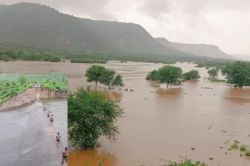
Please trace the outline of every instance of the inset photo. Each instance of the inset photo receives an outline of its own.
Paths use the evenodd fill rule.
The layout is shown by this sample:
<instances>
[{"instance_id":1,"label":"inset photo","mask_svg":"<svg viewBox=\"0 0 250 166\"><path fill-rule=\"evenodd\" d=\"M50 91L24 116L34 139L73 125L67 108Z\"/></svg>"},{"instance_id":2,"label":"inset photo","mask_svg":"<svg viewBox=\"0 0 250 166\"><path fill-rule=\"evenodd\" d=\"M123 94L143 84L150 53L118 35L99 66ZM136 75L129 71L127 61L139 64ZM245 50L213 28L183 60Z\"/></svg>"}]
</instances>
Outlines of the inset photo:
<instances>
[{"instance_id":1,"label":"inset photo","mask_svg":"<svg viewBox=\"0 0 250 166\"><path fill-rule=\"evenodd\" d=\"M54 166L67 165L67 93L68 81L67 76L59 73L45 74L8 74L2 73L0 76L0 122L1 128L0 147L0 165L7 166Z\"/></svg>"}]
</instances>

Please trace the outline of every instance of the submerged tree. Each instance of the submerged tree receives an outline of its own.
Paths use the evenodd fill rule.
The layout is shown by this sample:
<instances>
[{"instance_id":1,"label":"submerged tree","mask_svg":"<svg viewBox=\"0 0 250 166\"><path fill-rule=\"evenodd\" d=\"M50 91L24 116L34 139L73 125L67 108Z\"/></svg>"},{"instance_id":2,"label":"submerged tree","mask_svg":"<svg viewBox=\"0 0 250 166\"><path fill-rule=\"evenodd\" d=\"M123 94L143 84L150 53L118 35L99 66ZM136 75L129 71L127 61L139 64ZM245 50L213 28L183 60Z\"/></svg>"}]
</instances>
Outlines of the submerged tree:
<instances>
[{"instance_id":1,"label":"submerged tree","mask_svg":"<svg viewBox=\"0 0 250 166\"><path fill-rule=\"evenodd\" d=\"M114 86L123 86L122 76L118 74L117 76L116 73L116 72L110 69L107 69L103 70L101 77L100 82L105 85L108 86L109 90L110 89Z\"/></svg>"},{"instance_id":2,"label":"submerged tree","mask_svg":"<svg viewBox=\"0 0 250 166\"><path fill-rule=\"evenodd\" d=\"M114 102L107 99L99 93L95 92L88 92L80 88L78 91L68 96L68 117L69 129L70 127L69 133L70 137L69 138L73 146L80 148L92 148L96 145L98 140L100 136L105 136L112 141L115 140L115 137L118 133L118 129L115 123L118 117L122 114L122 110L120 109L119 105Z\"/></svg>"},{"instance_id":3,"label":"submerged tree","mask_svg":"<svg viewBox=\"0 0 250 166\"><path fill-rule=\"evenodd\" d=\"M114 70L108 69L102 66L97 65L93 65L88 69L86 73L87 81L90 82L94 81L95 83L95 89L97 89L97 84L98 82L105 85L110 89L114 86L123 86L122 76L116 73Z\"/></svg>"},{"instance_id":4,"label":"submerged tree","mask_svg":"<svg viewBox=\"0 0 250 166\"><path fill-rule=\"evenodd\" d=\"M116 75L112 82L112 86L124 86L123 79L122 81L122 77L119 73L118 75Z\"/></svg>"},{"instance_id":5,"label":"submerged tree","mask_svg":"<svg viewBox=\"0 0 250 166\"><path fill-rule=\"evenodd\" d=\"M236 87L250 86L250 63L246 62L237 62L230 64L226 65L224 69L222 71L223 74L226 75L227 82L234 85Z\"/></svg>"},{"instance_id":6,"label":"submerged tree","mask_svg":"<svg viewBox=\"0 0 250 166\"><path fill-rule=\"evenodd\" d=\"M87 81L90 82L95 82L95 88L97 91L97 86L98 82L102 81L101 80L101 77L103 73L103 71L106 69L102 66L98 65L95 65L91 66L91 67L87 69L85 76L87 77Z\"/></svg>"},{"instance_id":7,"label":"submerged tree","mask_svg":"<svg viewBox=\"0 0 250 166\"><path fill-rule=\"evenodd\" d=\"M100 82L105 85L108 86L109 90L111 87L111 85L113 80L115 76L115 71L108 69L105 68L102 72L101 75Z\"/></svg>"},{"instance_id":8,"label":"submerged tree","mask_svg":"<svg viewBox=\"0 0 250 166\"><path fill-rule=\"evenodd\" d=\"M151 80L156 80L161 82L162 83L166 83L167 87L171 86L172 85L180 85L182 80L182 72L181 68L172 66L165 66L159 69L160 70L155 70L151 72L147 75L146 79Z\"/></svg>"},{"instance_id":9,"label":"submerged tree","mask_svg":"<svg viewBox=\"0 0 250 166\"><path fill-rule=\"evenodd\" d=\"M146 75L146 80L159 80L159 75L157 70L152 70L154 71L149 72L147 76Z\"/></svg>"},{"instance_id":10,"label":"submerged tree","mask_svg":"<svg viewBox=\"0 0 250 166\"><path fill-rule=\"evenodd\" d=\"M184 80L196 80L200 78L199 72L196 70L191 70L191 71L184 73L183 76Z\"/></svg>"},{"instance_id":11,"label":"submerged tree","mask_svg":"<svg viewBox=\"0 0 250 166\"><path fill-rule=\"evenodd\" d=\"M213 78L213 79L217 77L218 75L218 71L220 71L216 68L215 68L208 70L208 72L209 76Z\"/></svg>"}]
</instances>

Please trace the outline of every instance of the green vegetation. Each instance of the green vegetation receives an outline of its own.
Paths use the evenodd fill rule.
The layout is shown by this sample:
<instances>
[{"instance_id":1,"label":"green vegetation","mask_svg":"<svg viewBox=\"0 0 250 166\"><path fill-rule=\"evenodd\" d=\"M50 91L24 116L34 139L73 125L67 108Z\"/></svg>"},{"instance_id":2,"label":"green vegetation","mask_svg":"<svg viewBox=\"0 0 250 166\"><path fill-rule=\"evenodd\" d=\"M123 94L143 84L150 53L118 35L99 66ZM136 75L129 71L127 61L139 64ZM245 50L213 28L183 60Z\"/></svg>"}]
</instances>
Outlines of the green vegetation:
<instances>
[{"instance_id":1,"label":"green vegetation","mask_svg":"<svg viewBox=\"0 0 250 166\"><path fill-rule=\"evenodd\" d=\"M180 85L182 80L182 72L181 68L172 66L165 66L159 69L160 70L155 70L149 73L146 78L147 80L151 80L160 81L162 83L166 83L167 87L174 85Z\"/></svg>"},{"instance_id":2,"label":"green vegetation","mask_svg":"<svg viewBox=\"0 0 250 166\"><path fill-rule=\"evenodd\" d=\"M103 60L91 59L73 59L72 58L71 63L103 63L101 64L107 63L107 60Z\"/></svg>"},{"instance_id":3,"label":"green vegetation","mask_svg":"<svg viewBox=\"0 0 250 166\"><path fill-rule=\"evenodd\" d=\"M246 146L245 145L241 145L240 147L240 151L245 152L246 150Z\"/></svg>"},{"instance_id":4,"label":"green vegetation","mask_svg":"<svg viewBox=\"0 0 250 166\"><path fill-rule=\"evenodd\" d=\"M191 70L191 71L184 73L183 76L184 80L196 80L200 78L199 72L196 70Z\"/></svg>"},{"instance_id":5,"label":"green vegetation","mask_svg":"<svg viewBox=\"0 0 250 166\"><path fill-rule=\"evenodd\" d=\"M108 69L104 69L106 70L103 70L101 75L100 82L105 85L108 86L109 90L110 89L115 86L123 86L122 76L118 74L117 76L115 72L115 71Z\"/></svg>"},{"instance_id":6,"label":"green vegetation","mask_svg":"<svg viewBox=\"0 0 250 166\"><path fill-rule=\"evenodd\" d=\"M226 63L233 62L232 60L219 59L215 59L203 57L198 57L182 56L178 57L174 56L156 55L152 54L143 54L113 53L94 53L96 52L91 53L87 53L77 54L65 52L46 51L46 52L35 49L29 48L31 49L23 48L13 48L9 49L3 48L0 52L0 60L7 61L19 60L32 61L44 61L59 62L65 59L69 59L71 63L99 63L103 64L110 60L115 60L123 62L129 61L142 62L162 63L169 64L173 64L177 62L193 62L198 64L197 67L211 67L222 68Z\"/></svg>"},{"instance_id":7,"label":"green vegetation","mask_svg":"<svg viewBox=\"0 0 250 166\"><path fill-rule=\"evenodd\" d=\"M69 138L73 146L80 148L92 148L96 145L98 140L100 136L105 136L111 140L111 141L115 140L115 137L118 132L117 126L115 126L115 122L120 115L122 114L122 110L120 108L116 103L105 98L104 96L97 92L88 92L80 88L78 91L72 94L68 98L68 123L70 131L69 132L70 136Z\"/></svg>"},{"instance_id":8,"label":"green vegetation","mask_svg":"<svg viewBox=\"0 0 250 166\"><path fill-rule=\"evenodd\" d=\"M90 82L95 82L95 88L97 91L97 86L98 82L100 82L102 74L102 72L106 69L102 66L96 65L94 65L89 68L87 70L85 74L86 78L87 76L87 81Z\"/></svg>"},{"instance_id":9,"label":"green vegetation","mask_svg":"<svg viewBox=\"0 0 250 166\"><path fill-rule=\"evenodd\" d=\"M59 74L36 75L28 74L28 75L8 74L0 74L0 104L19 94L32 87L33 84L37 83L41 85L41 86L50 90L67 90L67 80L66 76Z\"/></svg>"},{"instance_id":10,"label":"green vegetation","mask_svg":"<svg viewBox=\"0 0 250 166\"><path fill-rule=\"evenodd\" d=\"M181 68L172 66L165 66L163 67L158 70L159 74L159 81L163 83L166 83L167 87L173 85L179 85L181 82L182 75L182 71Z\"/></svg>"},{"instance_id":11,"label":"green vegetation","mask_svg":"<svg viewBox=\"0 0 250 166\"><path fill-rule=\"evenodd\" d=\"M250 149L248 149L247 151L246 149L245 155L248 157L250 157Z\"/></svg>"},{"instance_id":12,"label":"green vegetation","mask_svg":"<svg viewBox=\"0 0 250 166\"><path fill-rule=\"evenodd\" d=\"M85 74L86 77L88 82L93 82L95 83L95 87L96 91L97 89L98 82L105 85L110 89L115 86L123 86L122 76L118 74L116 74L114 70L108 69L102 66L98 65L94 65L87 69L87 70Z\"/></svg>"},{"instance_id":13,"label":"green vegetation","mask_svg":"<svg viewBox=\"0 0 250 166\"><path fill-rule=\"evenodd\" d=\"M226 75L227 82L234 85L236 87L250 86L250 63L248 62L242 62L238 61L238 62L231 63L226 65L224 69L222 71L223 74Z\"/></svg>"},{"instance_id":14,"label":"green vegetation","mask_svg":"<svg viewBox=\"0 0 250 166\"><path fill-rule=\"evenodd\" d=\"M206 164L198 162L195 162L195 163L189 160L185 160L185 161L179 163L173 162L172 162L168 165L166 166L208 166Z\"/></svg>"},{"instance_id":15,"label":"green vegetation","mask_svg":"<svg viewBox=\"0 0 250 166\"><path fill-rule=\"evenodd\" d=\"M1 81L0 84L0 104L4 103L6 101L12 97L18 95L20 93L21 93L32 86L33 85L27 84L22 84L18 79L17 81L5 82Z\"/></svg>"},{"instance_id":16,"label":"green vegetation","mask_svg":"<svg viewBox=\"0 0 250 166\"><path fill-rule=\"evenodd\" d=\"M218 76L218 71L220 71L216 68L211 68L213 69L208 70L208 73L211 78L214 79Z\"/></svg>"},{"instance_id":17,"label":"green vegetation","mask_svg":"<svg viewBox=\"0 0 250 166\"><path fill-rule=\"evenodd\" d=\"M7 61L19 60L34 61L43 61L60 62L61 60L62 59L58 56L53 55L48 53L32 52L22 51L0 51L0 60Z\"/></svg>"},{"instance_id":18,"label":"green vegetation","mask_svg":"<svg viewBox=\"0 0 250 166\"><path fill-rule=\"evenodd\" d=\"M245 154L246 157L250 157L250 146L244 145L243 144L239 146L239 142L236 140L235 139L233 143L228 150L240 150L241 154L242 157L242 154Z\"/></svg>"},{"instance_id":19,"label":"green vegetation","mask_svg":"<svg viewBox=\"0 0 250 166\"><path fill-rule=\"evenodd\" d=\"M136 53L138 54L132 53L83 53L83 54L71 55L66 55L67 60L68 59L89 59L94 61L96 59L105 61L110 60L115 60L124 62L128 61L141 62L162 63L167 64L173 64L177 62L192 62L198 64L199 67L213 67L222 68L226 63L233 62L233 60L225 59L216 59L204 57L196 56L187 56L181 55L175 56L167 55L169 56L157 54L142 54Z\"/></svg>"},{"instance_id":20,"label":"green vegetation","mask_svg":"<svg viewBox=\"0 0 250 166\"><path fill-rule=\"evenodd\" d=\"M152 70L154 71L149 72L147 76L146 75L146 80L159 80L159 72L156 70Z\"/></svg>"},{"instance_id":21,"label":"green vegetation","mask_svg":"<svg viewBox=\"0 0 250 166\"><path fill-rule=\"evenodd\" d=\"M239 149L239 144L238 146L239 142L236 140L235 139L233 143L228 150L232 150Z\"/></svg>"}]
</instances>

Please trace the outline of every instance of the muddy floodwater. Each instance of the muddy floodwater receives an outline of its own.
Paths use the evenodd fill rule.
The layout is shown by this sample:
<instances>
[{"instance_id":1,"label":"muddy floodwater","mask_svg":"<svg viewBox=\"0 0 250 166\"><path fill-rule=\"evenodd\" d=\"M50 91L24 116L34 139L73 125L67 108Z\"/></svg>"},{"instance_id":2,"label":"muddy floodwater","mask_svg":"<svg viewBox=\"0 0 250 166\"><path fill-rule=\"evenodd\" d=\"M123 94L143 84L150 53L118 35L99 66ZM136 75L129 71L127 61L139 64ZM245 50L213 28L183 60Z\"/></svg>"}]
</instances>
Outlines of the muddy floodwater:
<instances>
[{"instance_id":1,"label":"muddy floodwater","mask_svg":"<svg viewBox=\"0 0 250 166\"><path fill-rule=\"evenodd\" d=\"M99 161L103 161L103 165L112 166L128 166L151 165L155 166L162 165L168 160L177 161L187 158L196 161L201 161L206 163L210 166L250 166L250 159L244 156L241 157L239 150L227 150L235 139L242 144L250 145L250 88L239 89L235 89L223 83L208 82L205 78L208 77L206 68L195 68L195 64L180 63L174 65L181 67L184 72L193 69L199 70L201 77L200 81L194 82L184 82L182 88L165 89L165 85L160 85L156 83L147 81L145 79L147 73L162 66L162 64L142 63L129 62L125 63L113 62L109 62L106 66L115 70L123 76L125 87L128 91L123 90L115 93L115 97L119 96L120 100L120 106L124 109L124 113L117 123L120 132L115 143L111 143L105 138L100 138L101 147L95 150L71 152L69 158L69 165L76 166L80 166L88 164L96 166ZM88 85L84 78L84 73L91 64L52 63L46 62L0 62L0 72L42 73L53 72L61 72L69 75L69 86L71 90L75 90L78 86Z\"/></svg>"}]
</instances>

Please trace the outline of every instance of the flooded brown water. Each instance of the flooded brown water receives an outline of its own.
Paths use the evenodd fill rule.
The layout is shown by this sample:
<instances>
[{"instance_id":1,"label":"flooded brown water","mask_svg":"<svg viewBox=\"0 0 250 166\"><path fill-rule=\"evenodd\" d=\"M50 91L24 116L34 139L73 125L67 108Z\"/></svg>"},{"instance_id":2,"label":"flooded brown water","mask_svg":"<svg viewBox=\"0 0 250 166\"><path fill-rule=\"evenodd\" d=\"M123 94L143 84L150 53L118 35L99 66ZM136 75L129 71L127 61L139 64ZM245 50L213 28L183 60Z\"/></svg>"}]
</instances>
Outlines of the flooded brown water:
<instances>
[{"instance_id":1,"label":"flooded brown water","mask_svg":"<svg viewBox=\"0 0 250 166\"><path fill-rule=\"evenodd\" d=\"M112 166L117 166L162 165L169 160L177 161L187 158L197 161L201 161L205 162L210 166L250 166L250 159L240 156L239 150L228 151L231 142L237 140L244 144L250 144L250 88L239 89L235 89L223 83L214 83L206 81L207 73L206 68L195 68L201 72L202 78L197 82L184 82L182 88L165 89L165 85L160 85L156 83L144 80L146 75L151 70L159 68L163 64L138 63L130 62L126 63L110 62L104 66L106 66L115 70L123 76L125 85L128 91L123 90L115 93L114 97L119 97L121 106L124 110L124 115L117 121L120 132L115 143L111 143L104 138L100 138L101 147L91 151L79 151L70 153L69 160L69 165L75 166L88 164L95 166L98 162L103 160L103 165ZM83 77L86 70L91 64L52 63L48 62L0 62L0 72L40 73L55 72L61 72L69 75L69 86L71 90L75 90L76 88L87 84ZM182 67L183 71L188 71L194 68L194 64L182 63L177 63L176 66ZM208 160L211 156L214 160Z\"/></svg>"}]
</instances>

